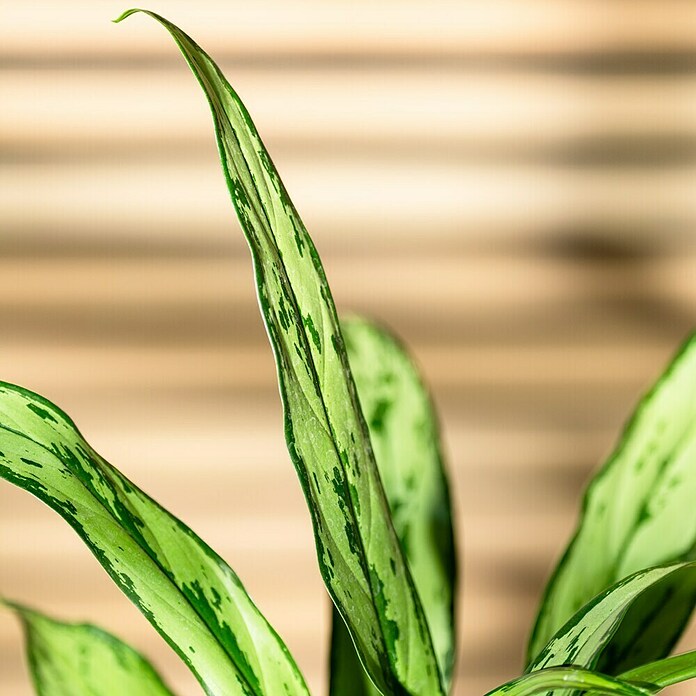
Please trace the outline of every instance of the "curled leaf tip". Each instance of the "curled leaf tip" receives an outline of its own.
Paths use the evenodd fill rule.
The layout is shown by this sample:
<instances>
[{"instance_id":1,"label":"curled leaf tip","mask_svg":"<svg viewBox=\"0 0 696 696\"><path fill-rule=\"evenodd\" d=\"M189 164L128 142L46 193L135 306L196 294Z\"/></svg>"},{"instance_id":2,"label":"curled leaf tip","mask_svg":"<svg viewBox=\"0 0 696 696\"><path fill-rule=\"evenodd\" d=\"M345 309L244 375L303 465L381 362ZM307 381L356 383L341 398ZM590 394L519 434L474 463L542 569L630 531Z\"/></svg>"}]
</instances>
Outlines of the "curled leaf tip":
<instances>
[{"instance_id":1,"label":"curled leaf tip","mask_svg":"<svg viewBox=\"0 0 696 696\"><path fill-rule=\"evenodd\" d=\"M119 23L130 16L136 13L146 11L139 8L132 8L125 11L118 17L111 22L115 23Z\"/></svg>"}]
</instances>

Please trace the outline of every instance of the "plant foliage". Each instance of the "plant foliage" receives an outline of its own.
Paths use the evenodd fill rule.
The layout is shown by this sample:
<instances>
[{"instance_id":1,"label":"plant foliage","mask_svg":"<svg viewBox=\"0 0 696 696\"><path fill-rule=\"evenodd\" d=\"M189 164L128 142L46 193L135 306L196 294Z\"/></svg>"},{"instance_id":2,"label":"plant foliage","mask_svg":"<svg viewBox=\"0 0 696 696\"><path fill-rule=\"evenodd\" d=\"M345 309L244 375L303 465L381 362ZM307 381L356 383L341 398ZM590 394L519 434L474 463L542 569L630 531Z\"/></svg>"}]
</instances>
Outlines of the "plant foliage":
<instances>
[{"instance_id":1,"label":"plant foliage","mask_svg":"<svg viewBox=\"0 0 696 696\"><path fill-rule=\"evenodd\" d=\"M210 104L223 172L252 257L260 306L276 362L288 450L304 492L314 532L319 567L333 605L330 696L445 696L452 687L456 648L455 611L456 569L450 498L433 407L415 366L397 339L376 325L358 318L340 323L320 258L245 107L211 58L178 27L149 10L129 10L118 21L142 11L160 23L176 42ZM578 530L549 582L530 641L526 674L490 692L489 696L580 693L651 696L666 686L696 677L696 653L667 657L691 615L696 599L696 516L691 502L696 492L696 348L692 339L641 403L615 451L588 489ZM213 696L307 696L306 682L284 644L253 603L236 574L214 551L95 452L60 408L21 387L0 382L0 476L40 498L71 525L115 582L191 669L206 693ZM86 696L96 693L171 694L143 656L103 631L86 624L65 624L9 602L24 624L34 685L41 696Z\"/></svg>"},{"instance_id":2,"label":"plant foliage","mask_svg":"<svg viewBox=\"0 0 696 696\"><path fill-rule=\"evenodd\" d=\"M365 415L380 474L387 496L395 528L413 575L416 588L421 598L446 688L451 684L455 649L454 597L456 574L454 543L448 485L440 450L438 427L430 398L414 364L398 341L385 330L363 319L353 318L341 324L362 410ZM332 696L370 694L377 693L367 678L361 676L360 664L340 616L334 611L332 620L330 692Z\"/></svg>"},{"instance_id":3,"label":"plant foliage","mask_svg":"<svg viewBox=\"0 0 696 696\"><path fill-rule=\"evenodd\" d=\"M228 565L187 527L141 491L90 447L71 420L60 410L42 397L16 386L0 383L0 476L35 495L64 518L79 535L110 576L188 666L209 694L308 694L304 680L286 648L248 596L238 577Z\"/></svg>"},{"instance_id":4,"label":"plant foliage","mask_svg":"<svg viewBox=\"0 0 696 696\"><path fill-rule=\"evenodd\" d=\"M173 692L167 687L158 673L143 656L114 636L91 624L79 624L59 622L26 607L7 602L8 607L14 610L20 619L26 635L26 647L34 685L38 694L42 696L63 696L68 693L108 696L173 696Z\"/></svg>"},{"instance_id":5,"label":"plant foliage","mask_svg":"<svg viewBox=\"0 0 696 696\"><path fill-rule=\"evenodd\" d=\"M613 453L587 490L578 529L548 585L529 644L528 657L530 663L555 633L571 616L596 595L635 572L656 565L689 559L696 545L696 516L690 512L690 503L696 496L696 339L688 341L658 382L642 400ZM668 655L694 606L694 593L668 591L644 603L633 617L634 631L624 631L602 663L608 672L630 668L637 661L648 661ZM658 601L662 611L654 611Z\"/></svg>"}]
</instances>

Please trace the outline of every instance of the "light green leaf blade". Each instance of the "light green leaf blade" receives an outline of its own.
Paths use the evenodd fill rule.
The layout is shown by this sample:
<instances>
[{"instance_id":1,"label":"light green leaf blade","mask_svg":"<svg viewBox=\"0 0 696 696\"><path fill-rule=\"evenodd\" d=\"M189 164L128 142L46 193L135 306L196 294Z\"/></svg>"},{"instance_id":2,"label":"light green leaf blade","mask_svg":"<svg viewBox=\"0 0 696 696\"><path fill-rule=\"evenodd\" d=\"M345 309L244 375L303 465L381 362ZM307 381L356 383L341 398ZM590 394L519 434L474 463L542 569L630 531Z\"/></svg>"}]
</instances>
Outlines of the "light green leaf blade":
<instances>
[{"instance_id":1,"label":"light green leaf blade","mask_svg":"<svg viewBox=\"0 0 696 696\"><path fill-rule=\"evenodd\" d=\"M620 675L619 679L654 684L662 688L696 678L696 651L691 651L637 667Z\"/></svg>"},{"instance_id":2,"label":"light green leaf blade","mask_svg":"<svg viewBox=\"0 0 696 696\"><path fill-rule=\"evenodd\" d=\"M696 543L696 445L696 341L693 336L683 347L672 363L637 408L615 450L588 488L584 498L582 515L576 533L548 585L528 647L528 661L532 660L568 619L594 596L636 571L661 564L682 561L692 557ZM623 656L621 664L609 661L602 666L603 671L613 674L639 660L660 658L668 654L693 609L693 598L684 597L682 606L673 604L670 611L671 630L652 625L651 616L661 617L650 597L643 601L644 614L635 618L643 630L642 655L632 654L634 634L627 635L624 647L616 651Z\"/></svg>"},{"instance_id":3,"label":"light green leaf blade","mask_svg":"<svg viewBox=\"0 0 696 696\"><path fill-rule=\"evenodd\" d=\"M640 571L621 581L582 608L546 645L528 668L528 672L534 672L545 668L572 665L587 669L596 669L603 653L611 643L627 614L636 603L646 594L665 584L678 584L692 591L696 588L696 562L686 562Z\"/></svg>"},{"instance_id":4,"label":"light green leaf blade","mask_svg":"<svg viewBox=\"0 0 696 696\"><path fill-rule=\"evenodd\" d=\"M545 694L554 689L565 691L572 689L580 690L584 693L604 694L606 696L652 696L659 692L659 688L649 685L633 684L591 671L570 666L546 669L523 676L491 691L484 696L534 696Z\"/></svg>"},{"instance_id":5,"label":"light green leaf blade","mask_svg":"<svg viewBox=\"0 0 696 696\"><path fill-rule=\"evenodd\" d=\"M17 604L9 602L5 605L14 610L21 620L25 632L28 660L36 693L40 696L96 696L172 696L173 692L167 687L158 673L142 655L113 635L91 624L61 622Z\"/></svg>"},{"instance_id":6,"label":"light green leaf blade","mask_svg":"<svg viewBox=\"0 0 696 696\"><path fill-rule=\"evenodd\" d=\"M224 561L182 523L147 496L92 449L69 418L52 403L25 389L0 382L0 476L35 495L58 513L73 527L115 582L185 662L210 696L258 696L272 694L307 696L306 684L285 646L250 599L237 576Z\"/></svg>"},{"instance_id":7,"label":"light green leaf blade","mask_svg":"<svg viewBox=\"0 0 696 696\"><path fill-rule=\"evenodd\" d=\"M442 692L439 671L426 620L390 519L388 505L380 481L366 425L362 417L332 297L316 250L243 104L210 57L193 40L163 17L147 12L167 29L178 45L206 95L211 108L222 165L235 208L252 253L260 304L276 359L280 389L284 407L286 441L302 485L312 519L320 569L330 595L347 624L368 672L384 693L436 696Z\"/></svg>"},{"instance_id":8,"label":"light green leaf blade","mask_svg":"<svg viewBox=\"0 0 696 696\"><path fill-rule=\"evenodd\" d=\"M342 322L343 334L362 409L368 423L371 440L396 531L407 559L428 622L446 690L451 683L455 650L454 598L456 581L456 566L449 490L439 443L439 430L431 400L415 365L402 345L386 330L364 319L354 317ZM334 611L332 634L330 693L334 696L345 693L377 694L368 679L356 679L360 666L342 621Z\"/></svg>"}]
</instances>

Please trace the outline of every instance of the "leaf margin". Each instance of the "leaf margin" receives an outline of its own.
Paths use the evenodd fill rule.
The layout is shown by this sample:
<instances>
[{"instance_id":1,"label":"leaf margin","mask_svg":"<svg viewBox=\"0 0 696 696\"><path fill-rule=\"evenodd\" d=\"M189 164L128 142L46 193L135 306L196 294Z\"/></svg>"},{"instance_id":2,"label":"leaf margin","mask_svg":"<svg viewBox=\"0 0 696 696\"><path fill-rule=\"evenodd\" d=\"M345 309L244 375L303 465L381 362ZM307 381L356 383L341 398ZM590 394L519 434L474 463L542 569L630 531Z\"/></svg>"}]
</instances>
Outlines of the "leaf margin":
<instances>
[{"instance_id":1,"label":"leaf margin","mask_svg":"<svg viewBox=\"0 0 696 696\"><path fill-rule=\"evenodd\" d=\"M633 438L640 429L641 419L645 413L653 404L653 399L668 382L674 373L690 355L696 361L696 332L691 332L668 361L667 365L652 384L640 397L630 416L624 424L617 440L602 464L594 473L583 494L579 515L571 538L556 564L543 591L533 625L529 637L526 652L526 664L530 665L545 645L541 634L543 621L546 617L546 609L552 602L553 597L563 573L572 560L589 516L593 498L607 476L612 473L615 466L621 463L621 458ZM678 557L660 560L659 564L684 561L692 557L696 548L696 537L691 550ZM673 647L680 631L675 630L675 636L668 648ZM690 615L685 615L682 624L682 631ZM656 563L645 565L645 568L653 567ZM546 643L553 636L546 635ZM616 582L624 578L615 578Z\"/></svg>"},{"instance_id":2,"label":"leaf margin","mask_svg":"<svg viewBox=\"0 0 696 696\"><path fill-rule=\"evenodd\" d=\"M335 307L317 251L292 203L244 104L209 55L184 32L155 12L133 7L114 21L119 22L138 12L148 15L164 27L175 41L205 94L213 115L215 134L227 184L253 258L259 300L276 361L278 379L285 418L285 433L290 454L301 481L312 519L321 573L331 597L354 634L360 638L363 662L370 665L371 674L389 693L400 694L404 690L425 694L444 693L429 631L415 586L400 549L388 512L388 507L374 461L364 418L360 410L344 347ZM344 483L343 505L351 510L343 515L347 525L353 524L363 550L357 553L371 597L371 602L383 648L373 651L369 625L365 628L351 616L355 605L338 599L336 586L332 584L332 570L323 562L324 540L319 537L317 511L312 508L309 492L312 486L298 451L292 420L288 415L292 404L283 374L284 360L290 358L278 336L266 294L269 286L264 282L261 257L254 244L257 232L250 221L250 213L242 205L241 186L241 176L236 182L230 172L230 162L235 159L226 155L227 144L219 120L219 110L213 100L209 90L191 53L183 44L188 42L223 87L244 121L248 134L260 150L253 153L260 160L254 164L267 172L282 206L290 211L298 245L306 244L322 294L323 307L333 322L331 340L345 378L344 389L351 403L357 431L364 445L362 465L366 465L370 503L377 504L380 541L387 544L393 575L401 580L384 582L376 567L369 562L360 532L351 484L359 481L359 477L348 480L340 444L331 432ZM404 658L413 646L399 647L400 633L398 623L388 615L387 609L392 600L385 596L386 590L399 595L399 611L408 611L410 630L407 638L420 644L423 656L418 665ZM309 359L306 366L316 370L312 356L312 338L306 332L304 314L297 306L293 312L303 318L294 325ZM251 164L245 159L246 174L254 181ZM261 213L253 211L257 217L265 217L270 224L267 212L261 203ZM237 148L242 152L238 133L234 133ZM373 554L371 561L380 560L380 554Z\"/></svg>"}]
</instances>

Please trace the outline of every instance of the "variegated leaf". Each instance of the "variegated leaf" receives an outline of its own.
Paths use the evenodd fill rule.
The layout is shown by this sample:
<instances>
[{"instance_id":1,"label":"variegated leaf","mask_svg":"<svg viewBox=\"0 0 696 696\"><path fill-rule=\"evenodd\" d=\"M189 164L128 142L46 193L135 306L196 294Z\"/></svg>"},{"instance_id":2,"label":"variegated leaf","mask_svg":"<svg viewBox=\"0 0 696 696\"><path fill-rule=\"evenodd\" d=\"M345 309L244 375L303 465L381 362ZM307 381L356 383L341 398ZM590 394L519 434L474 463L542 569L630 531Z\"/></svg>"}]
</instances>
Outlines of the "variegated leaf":
<instances>
[{"instance_id":1,"label":"variegated leaf","mask_svg":"<svg viewBox=\"0 0 696 696\"><path fill-rule=\"evenodd\" d=\"M633 572L660 564L690 559L696 547L696 418L696 338L688 341L660 379L639 405L614 452L589 487L584 499L582 516L576 533L548 585L528 647L528 661L532 661L556 632L590 599ZM678 598L663 589L660 595L646 595L634 610L633 620L621 626L626 636L617 635L613 648L599 666L604 672L615 674L637 664L666 656L676 641L692 611L696 596L682 592Z\"/></svg>"},{"instance_id":2,"label":"variegated leaf","mask_svg":"<svg viewBox=\"0 0 696 696\"><path fill-rule=\"evenodd\" d=\"M541 651L528 668L528 672L535 672L545 668L571 665L588 669L596 669L602 655L609 647L620 629L622 623L630 612L646 594L665 586L679 586L692 593L696 588L696 562L686 562L640 571L619 582L590 602L566 623Z\"/></svg>"},{"instance_id":3,"label":"variegated leaf","mask_svg":"<svg viewBox=\"0 0 696 696\"><path fill-rule=\"evenodd\" d=\"M166 696L174 696L151 664L138 652L111 634L91 624L61 622L35 611L8 601L5 605L14 610L22 622L26 637L27 656L36 692L42 696Z\"/></svg>"},{"instance_id":4,"label":"variegated leaf","mask_svg":"<svg viewBox=\"0 0 696 696\"><path fill-rule=\"evenodd\" d=\"M366 418L380 474L388 499L395 528L410 567L426 615L446 690L451 685L455 648L454 597L456 581L455 553L448 485L440 449L438 426L429 394L405 348L386 330L364 319L352 318L342 322L343 333L362 409ZM378 693L361 671L360 664L340 616L334 611L332 629L330 693L334 696Z\"/></svg>"},{"instance_id":5,"label":"variegated leaf","mask_svg":"<svg viewBox=\"0 0 696 696\"><path fill-rule=\"evenodd\" d=\"M555 689L564 694L573 689L578 690L585 694L601 694L605 696L654 696L661 689L645 684L634 684L595 672L574 667L563 667L551 668L525 675L489 692L486 696L541 696Z\"/></svg>"},{"instance_id":6,"label":"variegated leaf","mask_svg":"<svg viewBox=\"0 0 696 696\"><path fill-rule=\"evenodd\" d=\"M186 663L210 696L266 696L270 694L308 696L307 686L285 646L250 599L237 576L225 562L180 521L158 505L94 451L65 414L49 401L25 389L0 382L0 477L34 494L57 512L74 528L114 581Z\"/></svg>"},{"instance_id":7,"label":"variegated leaf","mask_svg":"<svg viewBox=\"0 0 696 696\"><path fill-rule=\"evenodd\" d=\"M211 108L221 161L231 196L253 257L260 304L277 363L280 389L284 407L286 441L305 493L314 528L320 570L331 597L348 626L363 661L373 680L384 693L435 696L442 693L438 666L425 617L392 524L365 423L361 413L332 297L316 249L289 197L244 105L210 57L185 33L155 13L147 13L163 25L176 42L205 93Z\"/></svg>"}]
</instances>

